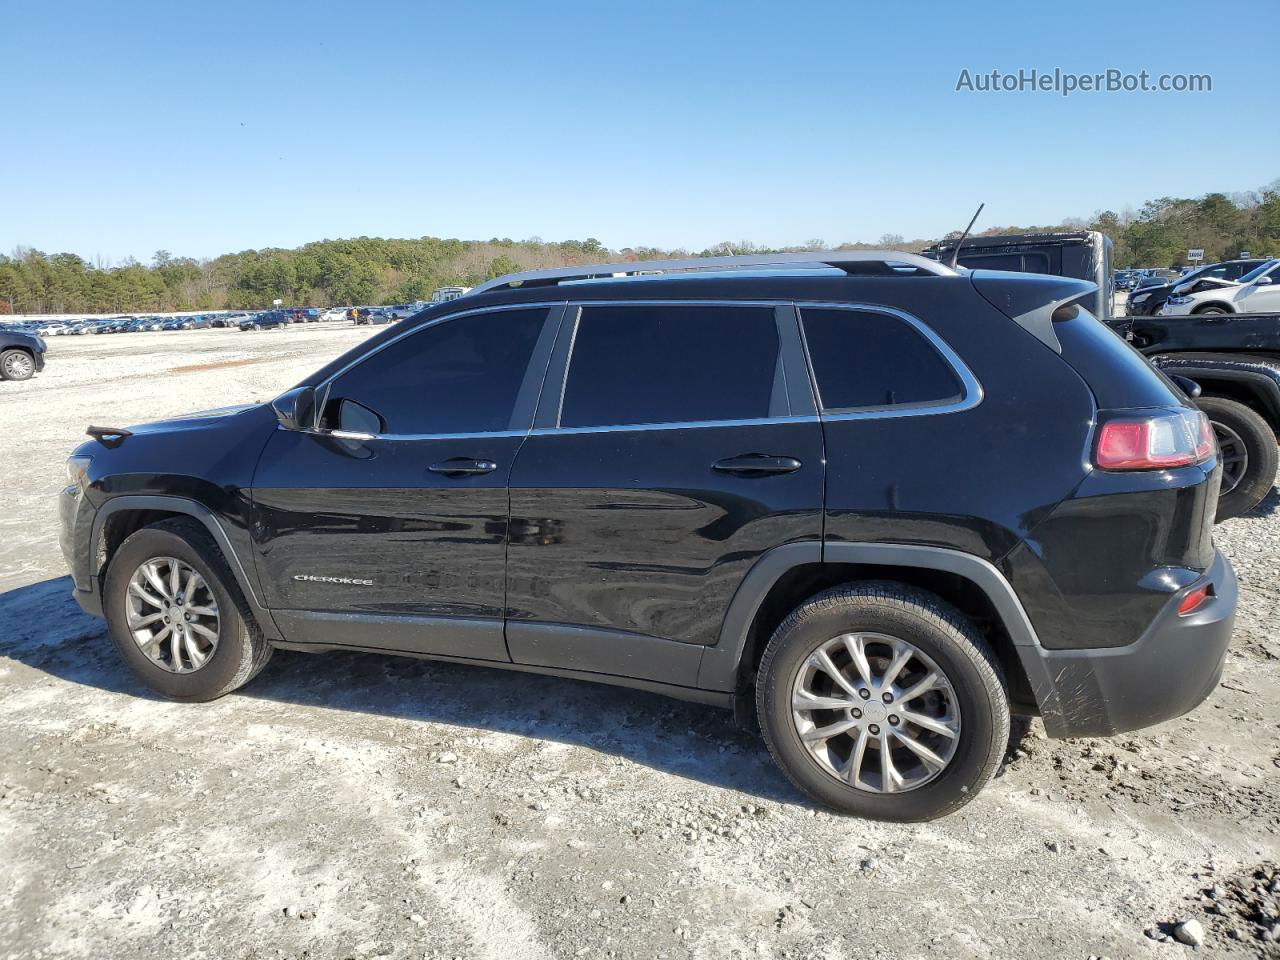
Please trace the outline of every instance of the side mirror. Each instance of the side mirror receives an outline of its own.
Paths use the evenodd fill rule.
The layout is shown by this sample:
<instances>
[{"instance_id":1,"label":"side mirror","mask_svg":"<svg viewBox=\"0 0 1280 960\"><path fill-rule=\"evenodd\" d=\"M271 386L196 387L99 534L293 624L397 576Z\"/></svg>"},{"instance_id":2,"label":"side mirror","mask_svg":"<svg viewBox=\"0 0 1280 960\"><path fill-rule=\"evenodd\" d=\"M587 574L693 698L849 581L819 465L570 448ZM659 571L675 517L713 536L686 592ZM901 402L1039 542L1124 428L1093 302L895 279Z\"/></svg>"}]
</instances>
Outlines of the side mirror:
<instances>
[{"instance_id":1,"label":"side mirror","mask_svg":"<svg viewBox=\"0 0 1280 960\"><path fill-rule=\"evenodd\" d=\"M1194 399L1201 395L1202 389L1199 383L1189 378L1178 375L1170 375L1170 379L1190 398Z\"/></svg>"},{"instance_id":2,"label":"side mirror","mask_svg":"<svg viewBox=\"0 0 1280 960\"><path fill-rule=\"evenodd\" d=\"M1255 282L1256 285L1269 285L1273 283L1272 275L1265 275L1258 278Z\"/></svg>"},{"instance_id":3,"label":"side mirror","mask_svg":"<svg viewBox=\"0 0 1280 960\"><path fill-rule=\"evenodd\" d=\"M315 426L315 414L316 398L314 386L303 386L291 389L272 401L272 406L281 425L287 430L296 431L312 430Z\"/></svg>"}]
</instances>

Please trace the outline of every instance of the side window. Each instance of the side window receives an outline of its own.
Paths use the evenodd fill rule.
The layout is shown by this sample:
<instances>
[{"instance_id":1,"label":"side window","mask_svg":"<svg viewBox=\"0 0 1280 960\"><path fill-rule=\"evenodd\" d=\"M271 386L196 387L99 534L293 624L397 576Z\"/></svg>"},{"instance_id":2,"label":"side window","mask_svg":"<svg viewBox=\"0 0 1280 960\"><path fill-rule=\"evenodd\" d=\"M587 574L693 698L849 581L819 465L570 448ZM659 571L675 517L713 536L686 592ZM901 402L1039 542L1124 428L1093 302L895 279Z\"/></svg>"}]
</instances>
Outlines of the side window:
<instances>
[{"instance_id":1,"label":"side window","mask_svg":"<svg viewBox=\"0 0 1280 960\"><path fill-rule=\"evenodd\" d=\"M545 307L470 315L443 321L392 343L339 376L329 390L322 423L325 428L402 435L507 431L518 393L547 314Z\"/></svg>"},{"instance_id":2,"label":"side window","mask_svg":"<svg viewBox=\"0 0 1280 960\"><path fill-rule=\"evenodd\" d=\"M589 427L752 419L788 413L774 309L763 307L638 305L582 307L565 385L560 421L561 427Z\"/></svg>"},{"instance_id":3,"label":"side window","mask_svg":"<svg viewBox=\"0 0 1280 960\"><path fill-rule=\"evenodd\" d=\"M929 405L957 401L963 396L963 386L951 366L927 338L906 321L892 315L871 311L804 307L801 311L804 333L823 409L828 411L913 405Z\"/></svg>"}]
</instances>

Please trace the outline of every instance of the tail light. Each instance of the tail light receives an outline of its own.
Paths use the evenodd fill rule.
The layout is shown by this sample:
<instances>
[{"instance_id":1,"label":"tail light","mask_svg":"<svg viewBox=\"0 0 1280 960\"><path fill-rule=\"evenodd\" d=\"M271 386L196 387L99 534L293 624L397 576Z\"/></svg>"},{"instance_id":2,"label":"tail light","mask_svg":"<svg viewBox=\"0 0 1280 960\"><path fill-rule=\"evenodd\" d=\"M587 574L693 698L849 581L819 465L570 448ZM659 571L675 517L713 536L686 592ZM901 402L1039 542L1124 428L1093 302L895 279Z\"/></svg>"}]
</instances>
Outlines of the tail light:
<instances>
[{"instance_id":1,"label":"tail light","mask_svg":"<svg viewBox=\"0 0 1280 960\"><path fill-rule=\"evenodd\" d=\"M1187 593L1179 603L1177 611L1178 616L1187 616L1199 609L1212 595L1210 585L1206 584Z\"/></svg>"},{"instance_id":2,"label":"tail light","mask_svg":"<svg viewBox=\"0 0 1280 960\"><path fill-rule=\"evenodd\" d=\"M1124 417L1107 420L1099 430L1094 459L1097 468L1112 470L1152 470L1186 466L1204 461L1214 453L1216 444L1212 429L1206 416L1198 410L1184 409L1140 418Z\"/></svg>"}]
</instances>

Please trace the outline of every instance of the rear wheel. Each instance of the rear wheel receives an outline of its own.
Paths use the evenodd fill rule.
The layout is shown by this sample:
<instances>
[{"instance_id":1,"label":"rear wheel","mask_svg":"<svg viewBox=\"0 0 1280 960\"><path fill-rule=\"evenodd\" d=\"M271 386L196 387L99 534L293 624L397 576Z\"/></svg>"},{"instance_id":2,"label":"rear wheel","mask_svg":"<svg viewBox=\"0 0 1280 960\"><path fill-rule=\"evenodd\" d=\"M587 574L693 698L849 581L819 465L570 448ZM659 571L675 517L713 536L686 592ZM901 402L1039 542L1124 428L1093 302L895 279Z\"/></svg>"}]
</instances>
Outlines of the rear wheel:
<instances>
[{"instance_id":1,"label":"rear wheel","mask_svg":"<svg viewBox=\"0 0 1280 960\"><path fill-rule=\"evenodd\" d=\"M272 650L253 623L233 575L214 541L202 526L188 519L171 519L139 530L124 541L112 557L103 585L103 601L110 634L123 660L143 683L166 698L183 701L208 701L224 695L249 682L268 662Z\"/></svg>"},{"instance_id":2,"label":"rear wheel","mask_svg":"<svg viewBox=\"0 0 1280 960\"><path fill-rule=\"evenodd\" d=\"M1265 419L1254 410L1236 401L1218 397L1201 397L1196 402L1210 420L1218 442L1223 472L1215 521L1220 523L1252 510L1270 492L1276 477L1278 455L1276 435Z\"/></svg>"},{"instance_id":3,"label":"rear wheel","mask_svg":"<svg viewBox=\"0 0 1280 960\"><path fill-rule=\"evenodd\" d=\"M15 381L22 381L30 379L35 374L35 365L33 357L23 349L11 349L0 353L0 378Z\"/></svg>"},{"instance_id":4,"label":"rear wheel","mask_svg":"<svg viewBox=\"0 0 1280 960\"><path fill-rule=\"evenodd\" d=\"M961 613L932 594L897 583L869 582L836 588L814 597L793 612L774 633L761 661L757 684L757 710L768 749L790 779L813 799L842 811L881 820L918 821L937 818L966 804L994 774L1008 742L1010 718L1006 688L997 661L984 640Z\"/></svg>"}]
</instances>

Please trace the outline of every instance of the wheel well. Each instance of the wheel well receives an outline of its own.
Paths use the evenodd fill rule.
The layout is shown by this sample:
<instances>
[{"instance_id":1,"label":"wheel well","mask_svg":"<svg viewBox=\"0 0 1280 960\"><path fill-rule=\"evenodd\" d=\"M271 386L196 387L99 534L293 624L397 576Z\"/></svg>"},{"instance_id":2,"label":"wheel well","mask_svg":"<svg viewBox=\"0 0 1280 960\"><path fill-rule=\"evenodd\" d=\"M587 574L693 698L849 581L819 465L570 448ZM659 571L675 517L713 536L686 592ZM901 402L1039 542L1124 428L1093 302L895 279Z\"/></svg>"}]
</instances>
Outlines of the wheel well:
<instances>
[{"instance_id":1,"label":"wheel well","mask_svg":"<svg viewBox=\"0 0 1280 960\"><path fill-rule=\"evenodd\" d=\"M1192 311L1192 315L1201 314L1212 308L1216 308L1224 310L1228 313L1234 312L1228 304L1221 302L1209 302L1198 306Z\"/></svg>"},{"instance_id":2,"label":"wheel well","mask_svg":"<svg viewBox=\"0 0 1280 960\"><path fill-rule=\"evenodd\" d=\"M1005 628L1002 620L986 593L972 581L957 574L928 568L869 564L814 563L793 567L775 582L759 606L750 626L739 667L738 688L745 691L752 688L761 657L775 630L794 609L813 596L832 587L860 581L877 580L893 581L928 591L954 606L975 625L990 645L1004 671L1013 705L1020 712L1037 712L1033 693L1015 647Z\"/></svg>"},{"instance_id":3,"label":"wheel well","mask_svg":"<svg viewBox=\"0 0 1280 960\"><path fill-rule=\"evenodd\" d=\"M98 577L104 577L111 558L122 543L136 531L163 520L177 518L186 518L190 516L184 512L147 509L120 510L110 514L105 520L100 541L97 546L98 552Z\"/></svg>"},{"instance_id":4,"label":"wheel well","mask_svg":"<svg viewBox=\"0 0 1280 960\"><path fill-rule=\"evenodd\" d=\"M1268 405L1260 393L1247 381L1230 379L1222 379L1193 375L1192 379L1201 386L1202 392L1201 396L1229 400L1239 403L1253 410L1265 419L1274 431L1280 428L1276 414Z\"/></svg>"}]
</instances>

